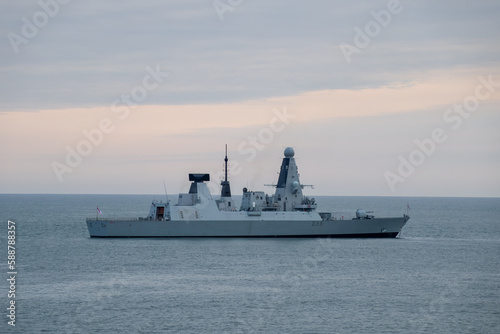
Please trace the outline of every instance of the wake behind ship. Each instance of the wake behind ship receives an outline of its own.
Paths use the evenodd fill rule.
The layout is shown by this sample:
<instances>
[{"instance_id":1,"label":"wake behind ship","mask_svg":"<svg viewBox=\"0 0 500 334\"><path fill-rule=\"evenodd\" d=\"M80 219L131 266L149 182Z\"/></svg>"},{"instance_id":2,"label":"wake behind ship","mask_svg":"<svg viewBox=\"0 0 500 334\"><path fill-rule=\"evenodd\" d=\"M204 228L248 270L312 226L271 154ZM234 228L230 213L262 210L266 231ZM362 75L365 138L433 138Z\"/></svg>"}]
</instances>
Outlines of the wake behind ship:
<instances>
[{"instance_id":1,"label":"wake behind ship","mask_svg":"<svg viewBox=\"0 0 500 334\"><path fill-rule=\"evenodd\" d=\"M188 193L179 194L177 203L157 201L152 202L148 216L123 220L90 218L86 220L90 236L95 237L309 237L390 238L396 237L409 219L407 214L397 217L377 218L361 210L356 210L356 217L351 219L340 219L331 212L317 212L317 204L314 198L304 196L302 190L306 185L300 183L298 169L295 161L293 148L289 147L285 149L277 184L273 185L276 189L273 195L266 194L262 191L253 191L243 188L243 195L240 207L236 208L231 195L230 184L227 177L227 147L225 161L225 178L221 183L221 193L217 199L212 196L205 182L210 181L210 174L189 174L190 188Z\"/></svg>"}]
</instances>

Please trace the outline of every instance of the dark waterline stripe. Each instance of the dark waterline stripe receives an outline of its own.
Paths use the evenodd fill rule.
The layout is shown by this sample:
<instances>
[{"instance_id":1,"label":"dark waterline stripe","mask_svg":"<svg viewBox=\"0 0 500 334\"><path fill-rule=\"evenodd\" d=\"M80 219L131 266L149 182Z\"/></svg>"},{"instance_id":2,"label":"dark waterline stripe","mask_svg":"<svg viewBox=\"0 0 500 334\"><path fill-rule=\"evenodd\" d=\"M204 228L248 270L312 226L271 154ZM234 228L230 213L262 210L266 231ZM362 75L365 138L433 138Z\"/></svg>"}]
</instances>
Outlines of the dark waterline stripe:
<instances>
[{"instance_id":1,"label":"dark waterline stripe","mask_svg":"<svg viewBox=\"0 0 500 334\"><path fill-rule=\"evenodd\" d=\"M91 236L91 238L156 238L160 239L165 238L395 238L399 232L392 232L388 233L377 233L355 234L344 234L322 235L276 235L268 236L264 235L260 236Z\"/></svg>"}]
</instances>

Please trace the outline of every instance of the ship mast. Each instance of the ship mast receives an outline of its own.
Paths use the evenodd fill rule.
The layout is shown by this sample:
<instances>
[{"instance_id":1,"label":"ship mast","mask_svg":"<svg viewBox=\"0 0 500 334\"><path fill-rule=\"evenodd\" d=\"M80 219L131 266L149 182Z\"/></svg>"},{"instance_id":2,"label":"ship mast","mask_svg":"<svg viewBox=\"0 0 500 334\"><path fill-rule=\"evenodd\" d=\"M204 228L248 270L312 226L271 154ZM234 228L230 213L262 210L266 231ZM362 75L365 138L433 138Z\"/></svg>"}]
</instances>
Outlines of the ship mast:
<instances>
[{"instance_id":1,"label":"ship mast","mask_svg":"<svg viewBox=\"0 0 500 334\"><path fill-rule=\"evenodd\" d=\"M225 146L225 160L224 158L225 164L225 176L224 181L221 182L222 187L221 190L221 197L231 197L230 182L229 184L228 177L228 166L227 147L227 143Z\"/></svg>"},{"instance_id":2,"label":"ship mast","mask_svg":"<svg viewBox=\"0 0 500 334\"><path fill-rule=\"evenodd\" d=\"M224 158L225 164L225 180L223 181L228 182L227 173L228 168L227 163L228 165L227 149L227 143L225 146L225 160Z\"/></svg>"}]
</instances>

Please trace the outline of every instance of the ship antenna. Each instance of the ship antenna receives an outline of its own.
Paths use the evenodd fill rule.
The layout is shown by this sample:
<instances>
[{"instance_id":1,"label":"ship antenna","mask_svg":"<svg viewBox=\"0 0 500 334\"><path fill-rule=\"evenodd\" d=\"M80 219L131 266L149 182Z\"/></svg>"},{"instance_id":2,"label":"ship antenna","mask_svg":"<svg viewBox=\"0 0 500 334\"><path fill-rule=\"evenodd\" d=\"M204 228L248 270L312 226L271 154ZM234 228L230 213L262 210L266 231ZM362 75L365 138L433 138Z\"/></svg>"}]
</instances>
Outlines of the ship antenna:
<instances>
[{"instance_id":1,"label":"ship antenna","mask_svg":"<svg viewBox=\"0 0 500 334\"><path fill-rule=\"evenodd\" d=\"M166 187L165 180L163 180L164 188L165 193L167 202L167 204L169 200Z\"/></svg>"},{"instance_id":2,"label":"ship antenna","mask_svg":"<svg viewBox=\"0 0 500 334\"><path fill-rule=\"evenodd\" d=\"M227 168L228 161L227 152L227 143L225 146L225 160L224 158L225 164L225 182L229 181L228 180L227 175L228 166Z\"/></svg>"},{"instance_id":3,"label":"ship antenna","mask_svg":"<svg viewBox=\"0 0 500 334\"><path fill-rule=\"evenodd\" d=\"M225 160L224 158L225 164L224 172L225 174L223 182L222 180L221 183L221 197L231 197L231 193L230 186L228 179L228 164L227 149L227 145L226 143L225 154Z\"/></svg>"}]
</instances>

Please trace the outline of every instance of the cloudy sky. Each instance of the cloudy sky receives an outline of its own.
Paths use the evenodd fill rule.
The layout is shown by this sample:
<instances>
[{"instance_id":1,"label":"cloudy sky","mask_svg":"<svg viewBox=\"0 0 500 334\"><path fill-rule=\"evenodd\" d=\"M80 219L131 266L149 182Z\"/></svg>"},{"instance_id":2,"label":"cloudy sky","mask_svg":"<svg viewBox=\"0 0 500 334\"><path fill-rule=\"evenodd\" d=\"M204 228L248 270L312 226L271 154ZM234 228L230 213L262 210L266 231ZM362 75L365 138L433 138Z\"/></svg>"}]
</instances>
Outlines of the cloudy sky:
<instances>
[{"instance_id":1,"label":"cloudy sky","mask_svg":"<svg viewBox=\"0 0 500 334\"><path fill-rule=\"evenodd\" d=\"M429 196L500 196L500 3L496 1L427 1L423 0L345 1L242 1L234 0L130 1L26 0L3 2L0 17L0 193L99 193L162 194L164 179L170 194L188 190L188 172L210 172L217 183L222 169L224 145L228 145L233 193L239 194L242 187L271 191L262 185L275 182L285 146L294 146L302 183L316 185L310 195Z\"/></svg>"}]
</instances>

